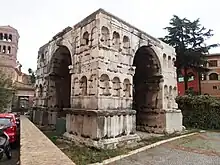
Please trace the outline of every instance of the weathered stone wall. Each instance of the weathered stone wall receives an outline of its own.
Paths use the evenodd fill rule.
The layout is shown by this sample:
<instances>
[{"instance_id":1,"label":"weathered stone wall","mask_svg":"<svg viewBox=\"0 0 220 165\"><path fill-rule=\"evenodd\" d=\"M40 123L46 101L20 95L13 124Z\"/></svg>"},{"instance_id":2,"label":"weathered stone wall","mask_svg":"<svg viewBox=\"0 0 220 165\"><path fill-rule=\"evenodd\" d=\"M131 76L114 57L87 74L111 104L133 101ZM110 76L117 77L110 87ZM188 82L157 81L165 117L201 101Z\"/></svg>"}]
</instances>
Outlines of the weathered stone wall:
<instances>
[{"instance_id":1,"label":"weathered stone wall","mask_svg":"<svg viewBox=\"0 0 220 165\"><path fill-rule=\"evenodd\" d=\"M174 49L161 41L147 34L118 18L106 12L101 9L86 18L72 28L68 27L58 34L48 43L39 49L36 89L36 106L41 107L54 107L58 99L57 92L56 82L51 74L51 66L55 66L53 71L58 73L64 56L62 54L67 54L67 52L61 52L54 62L54 57L58 50L63 47L67 48L71 57L71 65L67 66L71 75L71 86L70 103L73 113L67 112L67 132L77 132L77 135L84 136L84 132L86 132L88 123L92 122L95 126L87 136L91 138L96 135L98 139L109 135L102 132L109 131L115 135L111 138L128 136L126 135L114 132L114 128L109 126L108 121L108 112L116 112L110 116L111 124L115 125L120 113L123 112L127 115L132 111L133 95L134 86L133 81L136 69L134 65L134 60L137 53L143 47L147 49L149 58L148 61L152 66L147 66L157 72L151 74L151 79L147 83L151 85L148 89L149 90L146 94L145 106L139 114L137 123L140 124L140 129L155 130L160 133L167 130L172 131L181 131L182 127L182 119L179 111L176 111L177 107L175 100L177 93L176 70L174 63L176 57ZM136 120L133 116L125 119L132 125L131 128L136 128L136 123L132 120ZM120 130L126 127L118 125L116 129ZM168 121L174 116L177 119L172 122ZM105 113L104 117L100 117L101 112ZM103 120L102 127L100 125L99 120ZM63 107L68 110L68 107ZM151 105L150 109L148 105Z\"/></svg>"}]
</instances>

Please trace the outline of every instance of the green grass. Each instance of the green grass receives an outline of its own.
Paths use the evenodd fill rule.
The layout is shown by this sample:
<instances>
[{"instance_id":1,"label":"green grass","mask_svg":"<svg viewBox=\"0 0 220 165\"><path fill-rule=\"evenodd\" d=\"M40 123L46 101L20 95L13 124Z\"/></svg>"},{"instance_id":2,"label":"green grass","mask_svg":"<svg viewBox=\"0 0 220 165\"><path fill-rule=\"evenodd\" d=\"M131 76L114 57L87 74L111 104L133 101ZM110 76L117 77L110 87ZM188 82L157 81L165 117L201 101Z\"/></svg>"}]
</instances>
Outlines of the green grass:
<instances>
[{"instance_id":1,"label":"green grass","mask_svg":"<svg viewBox=\"0 0 220 165\"><path fill-rule=\"evenodd\" d=\"M157 137L152 137L147 139L143 139L136 145L132 147L123 148L111 149L97 149L92 147L88 147L83 145L77 145L73 143L70 144L63 141L58 140L59 138L58 134L54 131L43 131L44 134L55 144L77 165L86 165L92 163L101 162L107 159L124 154L128 153L129 151L134 150L147 145L152 144L156 142L174 137L179 136L178 134L173 134ZM184 134L188 134L194 132L195 132L195 130L193 130L186 133Z\"/></svg>"}]
</instances>

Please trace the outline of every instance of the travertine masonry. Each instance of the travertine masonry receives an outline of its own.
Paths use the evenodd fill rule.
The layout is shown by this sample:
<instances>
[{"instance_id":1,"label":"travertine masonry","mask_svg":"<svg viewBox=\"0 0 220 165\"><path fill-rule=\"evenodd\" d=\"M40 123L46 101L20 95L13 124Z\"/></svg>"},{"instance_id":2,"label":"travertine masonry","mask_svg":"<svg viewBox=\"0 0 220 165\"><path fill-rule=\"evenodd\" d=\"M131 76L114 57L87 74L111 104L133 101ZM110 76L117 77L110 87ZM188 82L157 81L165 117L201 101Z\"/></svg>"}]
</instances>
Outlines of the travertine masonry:
<instances>
[{"instance_id":1,"label":"travertine masonry","mask_svg":"<svg viewBox=\"0 0 220 165\"><path fill-rule=\"evenodd\" d=\"M36 107L58 108L60 112L67 113L67 132L71 133L78 136L87 136L97 142L104 138L107 141L116 138L123 139L131 134L135 134L135 127L141 130L160 133L165 132L182 131L182 120L181 115L174 115L175 113L179 114L175 100L177 93L176 70L174 63L176 57L174 49L161 41L136 28L106 11L100 9L87 17L72 28L68 27L53 37L53 39L39 49L36 91ZM175 120L167 122L170 118L171 109ZM125 130L129 133L122 133L121 130ZM87 126L91 129L89 133L87 131ZM119 124L123 121L129 124Z\"/></svg>"}]
</instances>

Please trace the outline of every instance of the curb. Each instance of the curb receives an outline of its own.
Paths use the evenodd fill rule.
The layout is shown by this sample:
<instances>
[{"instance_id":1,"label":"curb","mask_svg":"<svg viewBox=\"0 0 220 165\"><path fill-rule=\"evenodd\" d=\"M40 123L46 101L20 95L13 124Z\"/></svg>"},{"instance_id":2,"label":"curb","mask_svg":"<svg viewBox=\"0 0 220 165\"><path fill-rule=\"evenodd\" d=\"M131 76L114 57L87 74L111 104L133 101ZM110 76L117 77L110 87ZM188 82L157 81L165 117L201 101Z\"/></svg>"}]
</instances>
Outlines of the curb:
<instances>
[{"instance_id":1,"label":"curb","mask_svg":"<svg viewBox=\"0 0 220 165\"><path fill-rule=\"evenodd\" d=\"M91 165L105 165L119 160L124 158L138 153L144 151L148 149L153 148L162 144L172 141L186 137L191 136L199 133L197 132L193 133L192 133L184 135L179 136L164 140L160 141L157 142L146 146L140 148L129 152L128 154L121 155L108 159L104 160L102 163L98 163L88 164Z\"/></svg>"}]
</instances>

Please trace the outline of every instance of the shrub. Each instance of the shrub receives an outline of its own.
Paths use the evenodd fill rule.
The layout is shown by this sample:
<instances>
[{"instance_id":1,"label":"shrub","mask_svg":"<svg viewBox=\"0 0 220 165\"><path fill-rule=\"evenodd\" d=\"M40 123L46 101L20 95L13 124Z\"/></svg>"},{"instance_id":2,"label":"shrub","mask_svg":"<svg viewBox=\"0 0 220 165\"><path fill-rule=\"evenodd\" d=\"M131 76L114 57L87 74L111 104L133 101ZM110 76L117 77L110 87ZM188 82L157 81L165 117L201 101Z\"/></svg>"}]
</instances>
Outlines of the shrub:
<instances>
[{"instance_id":1,"label":"shrub","mask_svg":"<svg viewBox=\"0 0 220 165\"><path fill-rule=\"evenodd\" d=\"M177 102L179 107L182 111L183 117L183 125L190 128L209 129L220 129L220 100L216 99L216 98L205 95L194 96L190 95L187 95L183 96L179 96L176 98L176 102Z\"/></svg>"}]
</instances>

